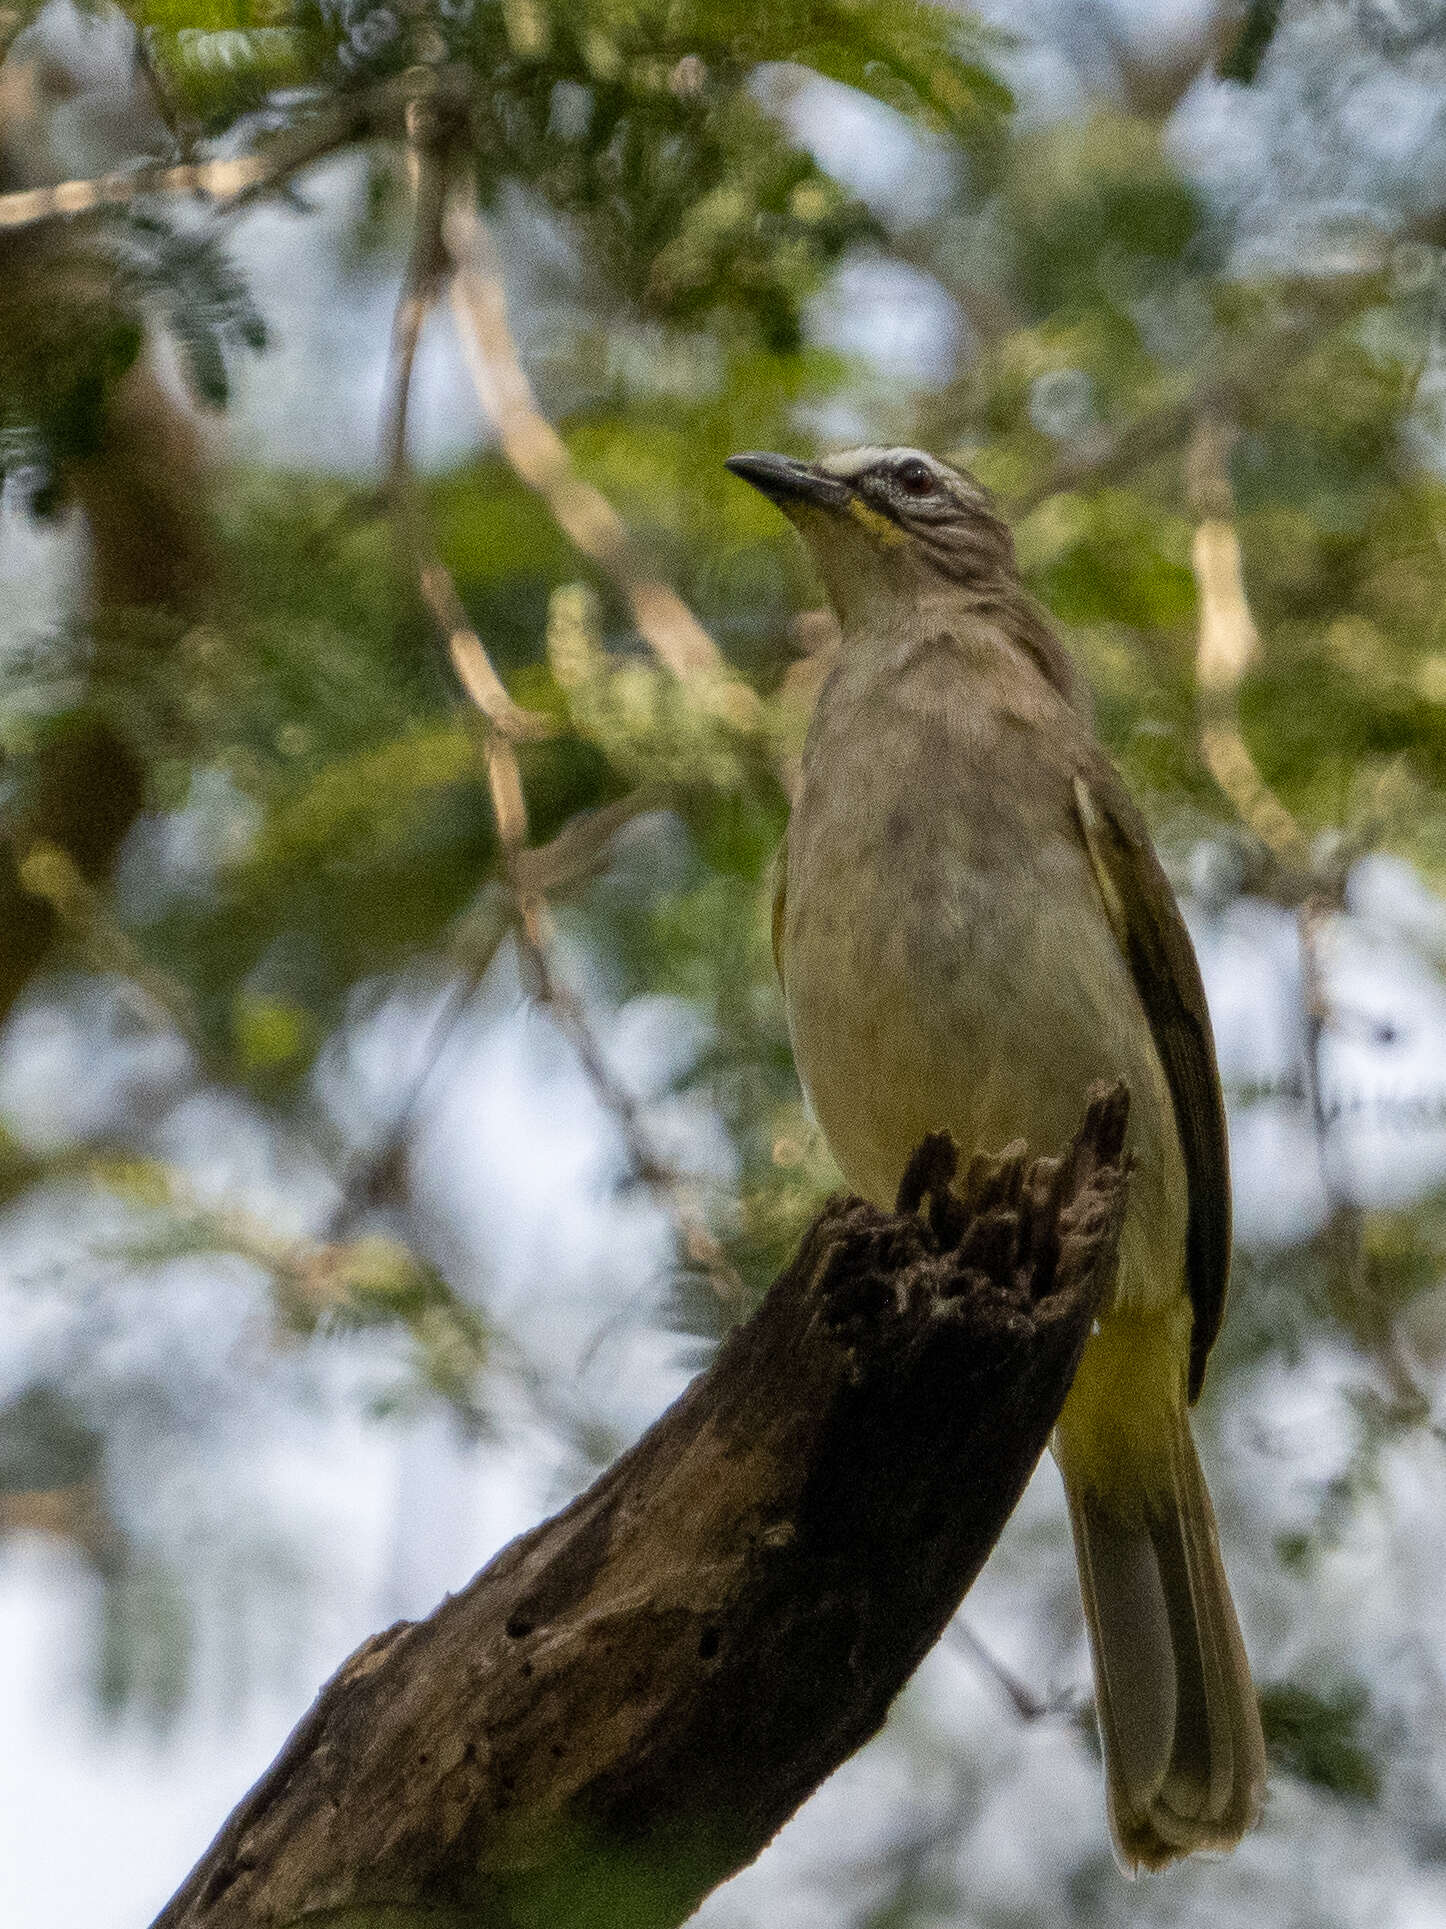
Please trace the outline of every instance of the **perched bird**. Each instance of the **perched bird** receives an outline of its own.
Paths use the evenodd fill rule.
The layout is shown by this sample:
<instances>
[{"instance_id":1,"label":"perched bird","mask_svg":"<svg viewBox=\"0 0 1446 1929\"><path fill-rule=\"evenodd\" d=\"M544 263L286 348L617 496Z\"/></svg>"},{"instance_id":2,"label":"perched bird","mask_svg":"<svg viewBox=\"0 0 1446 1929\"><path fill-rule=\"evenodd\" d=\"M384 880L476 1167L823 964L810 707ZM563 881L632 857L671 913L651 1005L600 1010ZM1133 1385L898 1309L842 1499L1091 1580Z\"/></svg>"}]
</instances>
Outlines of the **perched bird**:
<instances>
[{"instance_id":1,"label":"perched bird","mask_svg":"<svg viewBox=\"0 0 1446 1929\"><path fill-rule=\"evenodd\" d=\"M1231 1848L1258 1817L1265 1757L1259 1712L1188 1419L1223 1314L1231 1249L1227 1137L1210 1021L1191 941L1142 819L1096 737L1082 680L1016 573L1011 536L982 485L920 450L865 448L809 464L761 452L734 456L727 466L770 498L803 534L841 624L842 648L817 702L776 878L772 931L798 1073L844 1178L865 1197L890 1208L907 1158L928 1132L947 1128L967 1155L1023 1139L1039 1150L1064 1147L1077 1127L1090 1084L1123 1076L1130 1086L1133 1168L1114 1297L1088 1342L1052 1444L1066 1487L1092 1653L1112 1831L1122 1867L1158 1869L1191 1851Z\"/></svg>"}]
</instances>

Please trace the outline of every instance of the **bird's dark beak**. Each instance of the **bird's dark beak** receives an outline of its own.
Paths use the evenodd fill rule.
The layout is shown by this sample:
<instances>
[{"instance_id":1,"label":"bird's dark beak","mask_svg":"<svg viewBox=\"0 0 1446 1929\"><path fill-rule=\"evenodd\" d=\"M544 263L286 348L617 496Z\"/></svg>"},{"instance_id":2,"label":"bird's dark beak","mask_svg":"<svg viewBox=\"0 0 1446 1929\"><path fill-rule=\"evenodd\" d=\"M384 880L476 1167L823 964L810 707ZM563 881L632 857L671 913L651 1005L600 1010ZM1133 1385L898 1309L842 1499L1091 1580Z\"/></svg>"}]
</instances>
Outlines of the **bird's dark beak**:
<instances>
[{"instance_id":1,"label":"bird's dark beak","mask_svg":"<svg viewBox=\"0 0 1446 1929\"><path fill-rule=\"evenodd\" d=\"M847 484L812 465L774 453L748 452L729 457L724 464L731 472L751 484L782 509L797 504L804 504L825 508L839 508L850 499L851 492Z\"/></svg>"}]
</instances>

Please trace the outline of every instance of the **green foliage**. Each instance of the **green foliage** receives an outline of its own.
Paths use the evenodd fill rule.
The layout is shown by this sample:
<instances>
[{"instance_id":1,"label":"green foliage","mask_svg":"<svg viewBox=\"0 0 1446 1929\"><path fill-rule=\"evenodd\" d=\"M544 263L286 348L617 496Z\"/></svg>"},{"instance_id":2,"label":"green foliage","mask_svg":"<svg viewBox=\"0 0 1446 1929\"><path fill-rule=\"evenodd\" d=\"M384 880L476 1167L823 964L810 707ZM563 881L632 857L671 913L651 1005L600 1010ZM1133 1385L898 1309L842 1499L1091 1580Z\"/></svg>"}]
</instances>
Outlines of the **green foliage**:
<instances>
[{"instance_id":1,"label":"green foliage","mask_svg":"<svg viewBox=\"0 0 1446 1929\"><path fill-rule=\"evenodd\" d=\"M481 1424L475 1391L488 1354L488 1332L483 1318L407 1245L378 1233L329 1242L289 1241L238 1209L215 1210L199 1202L171 1169L155 1160L97 1160L90 1172L91 1181L127 1207L131 1222L121 1247L130 1266L140 1269L161 1266L191 1255L235 1254L270 1275L280 1331L290 1336L373 1328L400 1329L412 1342L412 1368L393 1405L430 1393L448 1401L468 1424Z\"/></svg>"},{"instance_id":2,"label":"green foliage","mask_svg":"<svg viewBox=\"0 0 1446 1929\"><path fill-rule=\"evenodd\" d=\"M1262 1717L1272 1760L1303 1780L1342 1796L1373 1803L1380 1793L1380 1777L1367 1740L1362 1736L1369 1717L1369 1698L1362 1683L1343 1682L1319 1695L1297 1684L1282 1683L1261 1691Z\"/></svg>"},{"instance_id":3,"label":"green foliage","mask_svg":"<svg viewBox=\"0 0 1446 1929\"><path fill-rule=\"evenodd\" d=\"M139 1710L155 1728L163 1730L181 1715L193 1686L195 1623L193 1604L183 1576L161 1561L128 1561L104 1592L101 1635L96 1661L95 1695L101 1710L112 1718Z\"/></svg>"},{"instance_id":4,"label":"green foliage","mask_svg":"<svg viewBox=\"0 0 1446 1929\"><path fill-rule=\"evenodd\" d=\"M967 16L918 0L889 5L843 0L821 5L814 0L793 0L762 15L748 8L749 24L732 44L754 60L794 61L882 100L911 115L922 113L928 124L947 135L978 161L1002 146L1004 119L1014 106L1011 95L981 57L989 43ZM698 11L717 15L709 4Z\"/></svg>"},{"instance_id":5,"label":"green foliage","mask_svg":"<svg viewBox=\"0 0 1446 1929\"><path fill-rule=\"evenodd\" d=\"M66 465L89 458L98 446L106 401L139 353L144 334L138 317L101 299L101 287L80 304L58 305L54 292L40 278L12 285L9 296L0 295L0 474L18 472L35 513L44 515L59 506L55 476Z\"/></svg>"},{"instance_id":6,"label":"green foliage","mask_svg":"<svg viewBox=\"0 0 1446 1929\"><path fill-rule=\"evenodd\" d=\"M100 1467L103 1453L103 1436L85 1418L73 1401L53 1385L37 1381L17 1396L0 1415L0 1493L18 1493L72 1488L94 1479Z\"/></svg>"},{"instance_id":7,"label":"green foliage","mask_svg":"<svg viewBox=\"0 0 1446 1929\"><path fill-rule=\"evenodd\" d=\"M1069 121L1023 139L1004 182L1002 215L1010 238L1021 295L1037 309L1068 313L1076 303L1086 304L1132 280L1142 288L1180 261L1188 245L1200 239L1202 208L1163 152L1156 130L1136 120L1100 113L1080 121Z\"/></svg>"},{"instance_id":8,"label":"green foliage","mask_svg":"<svg viewBox=\"0 0 1446 1929\"><path fill-rule=\"evenodd\" d=\"M864 90L945 133L981 164L997 150L1010 97L979 60L980 38L958 15L917 0L863 0L826 6L796 4L763 12L738 4L554 4L551 0L440 9L433 24L446 55L473 76L474 159L484 200L518 179L575 227L590 264L636 311L674 325L697 325L721 313L775 351L799 344L801 306L842 251L878 230L864 211L788 140L753 98L749 79L760 62L792 60ZM344 73L349 84L397 73L419 52L406 9L352 0L347 4L227 6L198 10L146 6L135 14L181 108L206 131L221 132L280 88Z\"/></svg>"},{"instance_id":9,"label":"green foliage","mask_svg":"<svg viewBox=\"0 0 1446 1929\"><path fill-rule=\"evenodd\" d=\"M212 407L223 407L229 395L228 358L240 351L258 352L266 346L265 326L219 237L182 230L170 217L135 208L125 222L63 254L38 246L25 268L0 289L0 475L18 471L30 505L42 515L63 505L67 476L100 449L106 411L119 383L137 361L149 321L158 314L168 323L195 400Z\"/></svg>"},{"instance_id":10,"label":"green foliage","mask_svg":"<svg viewBox=\"0 0 1446 1929\"><path fill-rule=\"evenodd\" d=\"M228 355L244 349L257 354L267 346L266 328L247 287L216 237L179 232L160 219L136 212L120 240L118 267L122 276L134 286L137 306L156 302L180 351L183 369L197 401L214 408L224 408L229 396Z\"/></svg>"},{"instance_id":11,"label":"green foliage","mask_svg":"<svg viewBox=\"0 0 1446 1929\"><path fill-rule=\"evenodd\" d=\"M175 107L201 130L226 129L240 116L260 109L276 90L300 86L313 78L306 40L295 30L282 25L252 24L257 14L275 16L287 9L256 7L198 9L186 5L146 7L144 21L151 60ZM209 18L197 20L198 11Z\"/></svg>"},{"instance_id":12,"label":"green foliage","mask_svg":"<svg viewBox=\"0 0 1446 1929\"><path fill-rule=\"evenodd\" d=\"M294 10L289 0L136 0L127 10L139 25L150 30L173 33L190 32L199 35L277 30L286 26Z\"/></svg>"},{"instance_id":13,"label":"green foliage","mask_svg":"<svg viewBox=\"0 0 1446 1929\"><path fill-rule=\"evenodd\" d=\"M1276 31L1281 11L1281 0L1248 0L1236 38L1218 65L1217 72L1222 79L1236 81L1247 85L1255 80Z\"/></svg>"}]
</instances>

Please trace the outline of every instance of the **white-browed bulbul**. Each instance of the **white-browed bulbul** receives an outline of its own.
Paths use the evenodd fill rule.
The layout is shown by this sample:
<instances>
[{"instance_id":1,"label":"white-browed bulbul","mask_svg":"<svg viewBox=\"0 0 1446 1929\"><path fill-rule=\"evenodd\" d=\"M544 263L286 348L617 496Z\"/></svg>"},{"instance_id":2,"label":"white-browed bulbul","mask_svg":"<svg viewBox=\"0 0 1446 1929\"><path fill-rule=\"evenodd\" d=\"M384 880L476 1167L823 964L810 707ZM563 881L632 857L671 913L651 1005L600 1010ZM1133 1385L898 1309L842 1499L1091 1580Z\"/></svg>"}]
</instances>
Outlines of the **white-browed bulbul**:
<instances>
[{"instance_id":1,"label":"white-browed bulbul","mask_svg":"<svg viewBox=\"0 0 1446 1929\"><path fill-rule=\"evenodd\" d=\"M727 466L772 499L806 539L842 628L842 650L818 697L775 884L774 944L799 1076L846 1181L866 1198L890 1208L907 1158L928 1132L947 1128L967 1156L1022 1138L1040 1152L1068 1144L1093 1081L1127 1079L1133 1168L1114 1296L1087 1345L1052 1443L1066 1486L1092 1652L1112 1830L1122 1866L1160 1868L1190 1851L1231 1848L1258 1817L1265 1757L1258 1709L1188 1418L1223 1313L1230 1256L1230 1193L1225 1120L1209 1016L1191 941L1142 819L1097 739L1081 679L1016 573L1011 535L981 485L920 450L864 448L810 465L773 454L737 455Z\"/></svg>"}]
</instances>

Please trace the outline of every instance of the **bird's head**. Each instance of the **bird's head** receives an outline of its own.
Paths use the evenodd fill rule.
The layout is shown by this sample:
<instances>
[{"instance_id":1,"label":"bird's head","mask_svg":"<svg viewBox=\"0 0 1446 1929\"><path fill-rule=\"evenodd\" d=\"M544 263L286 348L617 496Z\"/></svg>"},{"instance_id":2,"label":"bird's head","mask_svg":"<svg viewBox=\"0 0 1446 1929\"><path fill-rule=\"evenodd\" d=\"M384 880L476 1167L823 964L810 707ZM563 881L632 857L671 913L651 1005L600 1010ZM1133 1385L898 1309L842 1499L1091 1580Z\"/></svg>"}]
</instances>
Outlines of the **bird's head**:
<instances>
[{"instance_id":1,"label":"bird's head","mask_svg":"<svg viewBox=\"0 0 1446 1929\"><path fill-rule=\"evenodd\" d=\"M997 585L1015 583L1012 539L983 485L918 449L866 447L808 463L776 454L752 452L729 457L726 467L768 496L795 525L810 549L840 620L880 620L890 602L902 597L913 603L944 591L987 593Z\"/></svg>"}]
</instances>

